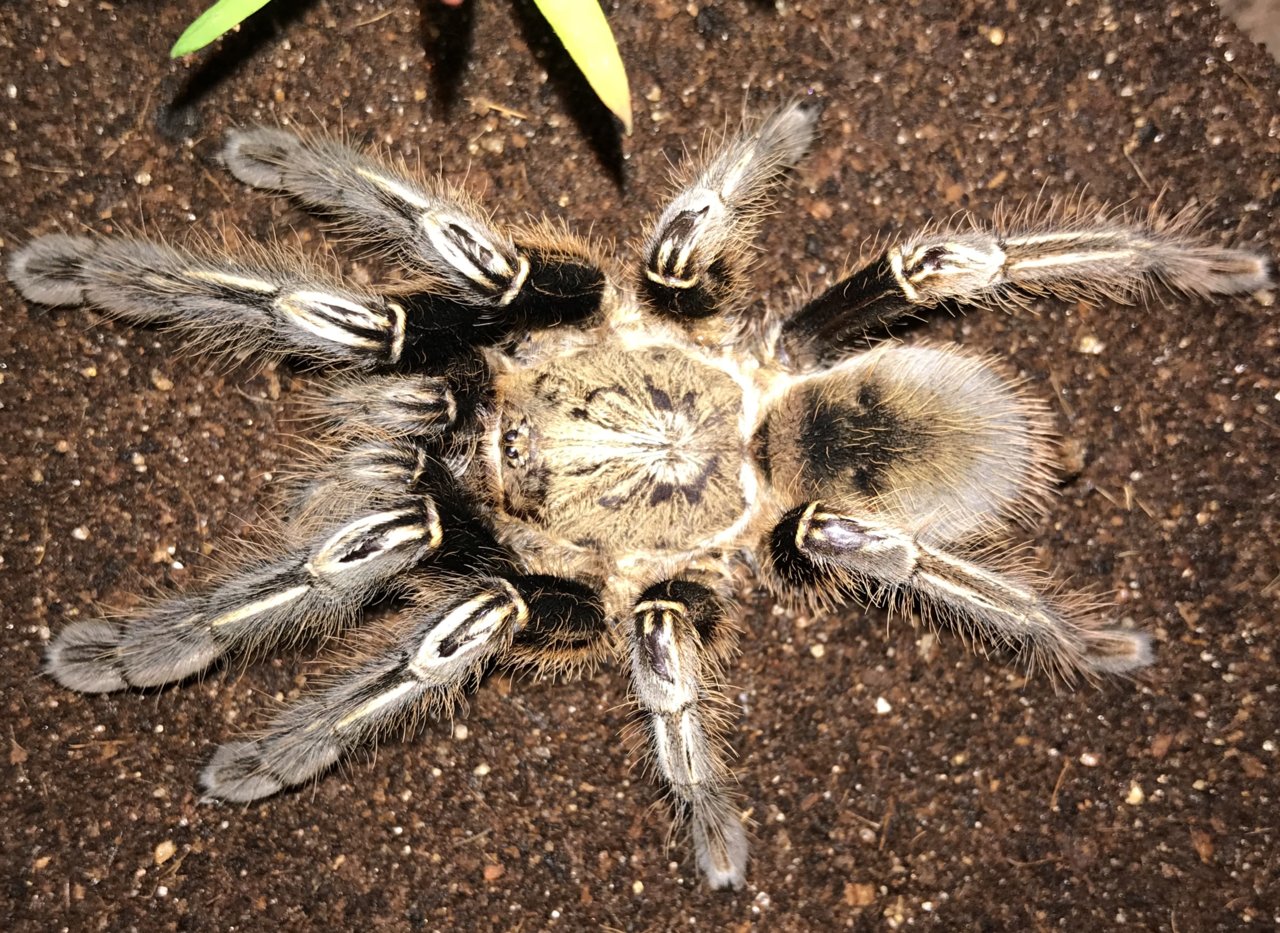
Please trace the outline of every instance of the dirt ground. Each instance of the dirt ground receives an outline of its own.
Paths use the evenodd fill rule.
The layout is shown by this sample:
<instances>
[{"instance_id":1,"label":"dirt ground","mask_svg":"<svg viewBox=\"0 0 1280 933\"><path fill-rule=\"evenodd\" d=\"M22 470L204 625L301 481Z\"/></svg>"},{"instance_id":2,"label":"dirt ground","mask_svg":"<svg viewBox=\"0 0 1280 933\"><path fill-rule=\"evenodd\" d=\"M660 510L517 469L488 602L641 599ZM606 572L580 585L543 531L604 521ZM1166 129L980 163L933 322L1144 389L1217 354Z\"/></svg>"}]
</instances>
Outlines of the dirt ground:
<instances>
[{"instance_id":1,"label":"dirt ground","mask_svg":"<svg viewBox=\"0 0 1280 933\"><path fill-rule=\"evenodd\" d=\"M248 533L290 462L287 421L306 380L282 366L255 373L179 353L175 338L106 322L94 314L29 307L0 282L0 586L5 763L0 784L0 914L8 930L290 930L364 928L464 930L881 929L1272 929L1280 920L1280 822L1277 817L1280 386L1277 315L1265 300L1194 301L1162 296L1148 308L1042 301L1029 313L938 316L921 333L1007 356L1052 404L1070 462L1059 498L1031 532L1042 559L1113 600L1117 619L1152 632L1158 657L1148 679L1068 692L872 611L799 618L756 600L733 678L743 710L730 737L755 838L746 891L705 891L685 846L668 847L658 790L617 737L625 721L626 679L611 669L571 685L491 676L466 715L297 792L244 808L200 805L194 779L213 747L303 688L310 667L298 653L152 694L73 696L38 674L45 642L68 621L198 577L220 539ZM327 124L410 155L481 192L502 216L544 213L625 242L639 235L680 149L756 105L812 88L829 100L821 143L763 236L760 296L827 283L871 236L913 228L933 217L1077 189L1137 208L1199 201L1214 237L1280 253L1280 71L1206 3L1159 0L1111 5L929 0L621 4L610 14L636 96L636 133L623 139L561 59L528 3L475 3L456 11L398 0L272 4L251 29L187 63L169 63L166 48L206 0L40 0L0 6L0 258L32 235L57 230L273 235L319 249L322 228L295 209L245 192L215 162L220 135L235 123Z\"/></svg>"}]
</instances>

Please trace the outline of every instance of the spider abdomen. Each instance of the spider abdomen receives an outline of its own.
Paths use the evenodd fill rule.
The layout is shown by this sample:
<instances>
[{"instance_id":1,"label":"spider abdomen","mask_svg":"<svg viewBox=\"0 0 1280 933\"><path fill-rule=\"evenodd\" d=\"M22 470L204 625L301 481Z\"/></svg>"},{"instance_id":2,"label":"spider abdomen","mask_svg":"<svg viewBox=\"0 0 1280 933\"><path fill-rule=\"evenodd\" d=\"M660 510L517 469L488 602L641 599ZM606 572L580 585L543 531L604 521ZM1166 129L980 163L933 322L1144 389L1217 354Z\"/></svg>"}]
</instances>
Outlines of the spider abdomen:
<instances>
[{"instance_id":1,"label":"spider abdomen","mask_svg":"<svg viewBox=\"0 0 1280 933\"><path fill-rule=\"evenodd\" d=\"M797 382L771 407L755 439L756 451L766 451L764 465L771 482L791 505L815 498L846 502L887 516L929 539L952 541L974 534L1000 516L1034 509L1047 488L1047 418L1042 404L1021 392L1017 381L1006 377L995 363L948 347L888 347L864 354L826 372Z\"/></svg>"},{"instance_id":2,"label":"spider abdomen","mask_svg":"<svg viewBox=\"0 0 1280 933\"><path fill-rule=\"evenodd\" d=\"M664 345L630 348L608 344L574 351L528 369L509 372L500 381L496 455L506 511L560 539L619 557L634 550L684 550L715 537L738 522L749 503L743 480L746 446L742 431L743 387L725 370L683 348Z\"/></svg>"}]
</instances>

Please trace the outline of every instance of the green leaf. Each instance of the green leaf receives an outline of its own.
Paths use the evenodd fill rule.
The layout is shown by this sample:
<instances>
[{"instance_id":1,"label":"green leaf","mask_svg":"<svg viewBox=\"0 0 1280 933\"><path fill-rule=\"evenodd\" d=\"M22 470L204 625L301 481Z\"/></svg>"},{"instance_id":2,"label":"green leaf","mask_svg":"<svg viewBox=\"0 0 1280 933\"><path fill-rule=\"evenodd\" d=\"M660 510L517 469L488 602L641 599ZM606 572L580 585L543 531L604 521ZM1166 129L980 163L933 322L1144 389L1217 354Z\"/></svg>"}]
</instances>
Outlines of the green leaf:
<instances>
[{"instance_id":1,"label":"green leaf","mask_svg":"<svg viewBox=\"0 0 1280 933\"><path fill-rule=\"evenodd\" d=\"M597 0L533 0L540 10L601 101L621 120L628 135L632 129L632 111L629 85L617 46L605 16Z\"/></svg>"},{"instance_id":2,"label":"green leaf","mask_svg":"<svg viewBox=\"0 0 1280 933\"><path fill-rule=\"evenodd\" d=\"M270 0L219 0L196 19L181 35L170 50L170 58L178 58L199 50L232 29L264 6Z\"/></svg>"}]
</instances>

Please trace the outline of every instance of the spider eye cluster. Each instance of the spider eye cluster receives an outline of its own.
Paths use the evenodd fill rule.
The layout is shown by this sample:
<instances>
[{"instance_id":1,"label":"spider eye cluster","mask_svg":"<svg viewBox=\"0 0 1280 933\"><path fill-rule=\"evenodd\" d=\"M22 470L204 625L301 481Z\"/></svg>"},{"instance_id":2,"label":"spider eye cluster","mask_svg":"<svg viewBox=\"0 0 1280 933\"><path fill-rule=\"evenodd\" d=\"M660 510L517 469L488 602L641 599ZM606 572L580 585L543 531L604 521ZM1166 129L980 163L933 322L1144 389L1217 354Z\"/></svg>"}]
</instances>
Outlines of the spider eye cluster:
<instances>
[{"instance_id":1,"label":"spider eye cluster","mask_svg":"<svg viewBox=\"0 0 1280 933\"><path fill-rule=\"evenodd\" d=\"M523 417L514 426L508 427L502 432L502 455L507 465L513 467L520 467L527 461L530 449L530 429L528 419Z\"/></svg>"}]
</instances>

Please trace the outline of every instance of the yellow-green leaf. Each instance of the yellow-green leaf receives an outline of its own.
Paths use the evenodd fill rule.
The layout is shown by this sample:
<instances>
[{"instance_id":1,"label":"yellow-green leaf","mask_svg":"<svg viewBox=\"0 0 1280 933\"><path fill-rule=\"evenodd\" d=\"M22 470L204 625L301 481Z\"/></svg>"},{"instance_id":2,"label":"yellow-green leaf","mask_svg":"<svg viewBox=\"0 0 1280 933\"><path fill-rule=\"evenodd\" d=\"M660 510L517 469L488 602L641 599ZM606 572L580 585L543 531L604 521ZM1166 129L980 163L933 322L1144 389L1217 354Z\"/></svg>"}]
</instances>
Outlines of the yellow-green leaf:
<instances>
[{"instance_id":1,"label":"yellow-green leaf","mask_svg":"<svg viewBox=\"0 0 1280 933\"><path fill-rule=\"evenodd\" d=\"M540 10L601 101L620 118L628 135L632 129L632 111L629 85L617 46L605 16L597 0L533 0Z\"/></svg>"},{"instance_id":2,"label":"yellow-green leaf","mask_svg":"<svg viewBox=\"0 0 1280 933\"><path fill-rule=\"evenodd\" d=\"M218 0L184 30L170 51L171 58L178 58L201 49L242 22L265 5L270 0Z\"/></svg>"}]
</instances>

